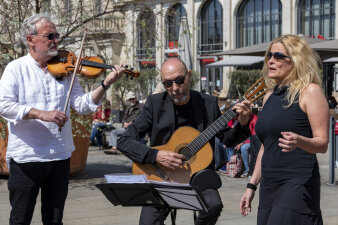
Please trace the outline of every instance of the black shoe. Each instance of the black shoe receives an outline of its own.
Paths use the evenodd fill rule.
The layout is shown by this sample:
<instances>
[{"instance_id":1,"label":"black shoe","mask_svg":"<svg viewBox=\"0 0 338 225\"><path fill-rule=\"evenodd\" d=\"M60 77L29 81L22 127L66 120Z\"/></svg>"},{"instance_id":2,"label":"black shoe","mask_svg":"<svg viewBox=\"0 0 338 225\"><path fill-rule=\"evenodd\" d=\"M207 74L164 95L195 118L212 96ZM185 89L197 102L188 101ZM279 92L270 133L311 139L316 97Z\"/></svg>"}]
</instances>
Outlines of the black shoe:
<instances>
[{"instance_id":1,"label":"black shoe","mask_svg":"<svg viewBox=\"0 0 338 225\"><path fill-rule=\"evenodd\" d=\"M99 146L99 150L104 150L104 147L102 145L100 148Z\"/></svg>"},{"instance_id":2,"label":"black shoe","mask_svg":"<svg viewBox=\"0 0 338 225\"><path fill-rule=\"evenodd\" d=\"M114 150L108 149L110 150L104 150L104 153L107 154L117 155L119 153L115 150Z\"/></svg>"},{"instance_id":3,"label":"black shoe","mask_svg":"<svg viewBox=\"0 0 338 225\"><path fill-rule=\"evenodd\" d=\"M112 147L111 149L104 150L104 153L107 154L111 154L115 155L118 154L118 149L117 151L116 147Z\"/></svg>"}]
</instances>

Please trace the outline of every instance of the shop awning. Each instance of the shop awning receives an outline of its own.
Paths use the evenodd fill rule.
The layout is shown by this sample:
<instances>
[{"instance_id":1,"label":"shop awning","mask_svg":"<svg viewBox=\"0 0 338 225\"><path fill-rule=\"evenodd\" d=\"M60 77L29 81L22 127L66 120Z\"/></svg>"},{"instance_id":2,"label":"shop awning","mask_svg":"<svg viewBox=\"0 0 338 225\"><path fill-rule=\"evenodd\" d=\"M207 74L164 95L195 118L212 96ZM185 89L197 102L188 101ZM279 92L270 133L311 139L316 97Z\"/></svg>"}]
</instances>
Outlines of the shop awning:
<instances>
[{"instance_id":1,"label":"shop awning","mask_svg":"<svg viewBox=\"0 0 338 225\"><path fill-rule=\"evenodd\" d=\"M264 59L264 57L258 56L236 56L228 57L224 56L224 57L222 60L206 65L206 67L211 67L230 66L248 66L252 65L256 63L262 62Z\"/></svg>"},{"instance_id":2,"label":"shop awning","mask_svg":"<svg viewBox=\"0 0 338 225\"><path fill-rule=\"evenodd\" d=\"M321 61L324 63L338 63L338 57L334 57Z\"/></svg>"},{"instance_id":3,"label":"shop awning","mask_svg":"<svg viewBox=\"0 0 338 225\"><path fill-rule=\"evenodd\" d=\"M267 42L259 44L238 48L233 49L218 53L210 54L214 56L229 55L238 55L257 56L264 56L266 51L270 44L270 42ZM328 42L328 41L316 38L306 37L308 36L303 36L299 35L311 46L315 44L320 43ZM322 47L320 44L319 47ZM314 50L316 50L315 47ZM331 47L333 46L332 44Z\"/></svg>"}]
</instances>

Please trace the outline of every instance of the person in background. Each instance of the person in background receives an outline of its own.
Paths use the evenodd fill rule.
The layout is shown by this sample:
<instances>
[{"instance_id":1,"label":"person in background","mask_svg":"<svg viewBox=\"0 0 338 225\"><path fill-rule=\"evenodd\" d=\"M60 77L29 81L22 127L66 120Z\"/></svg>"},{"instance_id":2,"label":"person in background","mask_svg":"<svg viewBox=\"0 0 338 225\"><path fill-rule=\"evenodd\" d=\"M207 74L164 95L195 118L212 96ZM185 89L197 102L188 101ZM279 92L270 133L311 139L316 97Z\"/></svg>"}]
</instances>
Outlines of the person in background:
<instances>
[{"instance_id":1,"label":"person in background","mask_svg":"<svg viewBox=\"0 0 338 225\"><path fill-rule=\"evenodd\" d=\"M253 109L252 112L253 112L250 116L249 122L249 126L251 135L248 139L236 146L235 145L235 150L240 151L241 151L242 159L243 159L244 169L243 173L241 176L242 178L250 176L249 175L249 155L250 143L250 139L252 135L256 135L255 129L255 125L257 120L257 112L254 113L254 111L258 111Z\"/></svg>"},{"instance_id":2,"label":"person in background","mask_svg":"<svg viewBox=\"0 0 338 225\"><path fill-rule=\"evenodd\" d=\"M213 90L212 92L212 96L216 97L218 100L219 96L219 92L217 90Z\"/></svg>"},{"instance_id":3,"label":"person in background","mask_svg":"<svg viewBox=\"0 0 338 225\"><path fill-rule=\"evenodd\" d=\"M91 145L94 145L94 142L96 138L96 143L100 150L102 150L104 149L104 145L102 139L102 133L103 129L107 127L107 124L105 123L109 122L111 112L109 100L105 100L102 104L94 114L93 119L93 124L91 133L90 137L90 141Z\"/></svg>"},{"instance_id":4,"label":"person in background","mask_svg":"<svg viewBox=\"0 0 338 225\"><path fill-rule=\"evenodd\" d=\"M70 158L74 148L73 138L70 121L68 120L70 113L70 106L79 113L84 114L94 112L97 108L108 87L123 75L124 70L122 66L116 65L112 72L102 81L100 86L94 90L85 94L76 77L70 96L70 102L65 114L63 110L66 104L67 94L72 82L72 76L64 76L57 78L50 73L47 67L48 61L53 57L58 55L58 42L59 34L53 21L48 15L36 14L24 20L20 30L20 39L28 50L28 54L12 61L7 65L0 81L0 116L7 120L9 133L6 157L9 173L8 183L9 199L12 208L10 213L9 224L14 225L24 224L30 225L38 194L41 189L41 216L43 225L63 225L62 221L65 202L68 192L68 188L70 168Z\"/></svg>"},{"instance_id":5,"label":"person in background","mask_svg":"<svg viewBox=\"0 0 338 225\"><path fill-rule=\"evenodd\" d=\"M335 109L336 105L337 107L337 102L335 97L331 95L329 98L329 102L328 100L329 104L329 108L331 109Z\"/></svg>"},{"instance_id":6,"label":"person in background","mask_svg":"<svg viewBox=\"0 0 338 225\"><path fill-rule=\"evenodd\" d=\"M122 123L122 127L120 128L115 129L110 132L109 139L110 146L112 146L111 149L103 151L107 154L117 154L118 150L117 149L117 140L120 135L124 134L128 126L132 123L133 123L136 118L140 112L142 108L143 105L137 100L135 92L131 92L133 91L127 93L126 99L127 99L129 104L125 111Z\"/></svg>"},{"instance_id":7,"label":"person in background","mask_svg":"<svg viewBox=\"0 0 338 225\"><path fill-rule=\"evenodd\" d=\"M308 225L322 225L323 223L320 207L320 179L319 168L316 153L325 153L328 147L329 133L329 112L328 105L321 86L320 66L320 59L302 37L294 35L282 35L271 42L266 53L262 73L266 80L269 90L263 99L263 107L256 124L256 133L262 143L257 159L255 169L245 192L240 201L240 213L245 216L251 211L251 202L254 197L257 186L260 182L259 204L257 218L257 225L283 225L287 224Z\"/></svg>"},{"instance_id":8,"label":"person in background","mask_svg":"<svg viewBox=\"0 0 338 225\"><path fill-rule=\"evenodd\" d=\"M225 175L227 175L226 168L227 163L229 162L231 157L232 157L235 152L235 150L234 146L227 146L221 142L218 142L218 146L219 150L223 155L223 156L225 159L225 161L219 170L220 174ZM228 127L233 128L238 124L238 117L236 116L229 121L227 125Z\"/></svg>"},{"instance_id":9,"label":"person in background","mask_svg":"<svg viewBox=\"0 0 338 225\"><path fill-rule=\"evenodd\" d=\"M190 90L191 72L187 70L186 66L183 61L175 57L167 59L162 65L161 70L161 81L167 91L149 96L141 112L134 122L128 126L127 130L118 141L118 149L134 162L142 164L148 164L152 165L157 164L171 170L178 168L184 163L184 156L169 150L158 150L153 147L163 145L168 142L173 133L179 128L185 126L190 126L202 132L221 115L216 98L203 93ZM248 123L250 108L250 101L246 101L236 104L233 108L239 115L239 124L233 128L226 127L217 133L218 138L224 143L228 145L235 145L245 140L250 134ZM195 225L212 225L216 223L223 207L219 193L216 188L207 188L201 192L204 199L208 207L208 212L201 212L195 221ZM163 225L166 218L170 210L168 207L147 206L142 208L139 225ZM139 139L148 133L150 137L150 147L141 143ZM214 159L208 167L214 170ZM210 140L210 144L214 149L214 137Z\"/></svg>"}]
</instances>

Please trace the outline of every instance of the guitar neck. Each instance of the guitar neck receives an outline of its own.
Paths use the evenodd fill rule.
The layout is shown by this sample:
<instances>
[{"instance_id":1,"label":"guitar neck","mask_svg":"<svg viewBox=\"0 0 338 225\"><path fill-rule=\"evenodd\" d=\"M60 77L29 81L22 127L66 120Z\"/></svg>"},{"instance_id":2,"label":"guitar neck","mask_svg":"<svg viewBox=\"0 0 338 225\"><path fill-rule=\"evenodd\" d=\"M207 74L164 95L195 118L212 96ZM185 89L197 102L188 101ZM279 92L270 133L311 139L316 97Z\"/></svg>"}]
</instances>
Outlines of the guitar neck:
<instances>
[{"instance_id":1,"label":"guitar neck","mask_svg":"<svg viewBox=\"0 0 338 225\"><path fill-rule=\"evenodd\" d=\"M111 65L100 63L95 62L86 60L82 60L81 63L81 65L85 66L89 66L98 68L102 68L111 69L116 68L112 65Z\"/></svg>"},{"instance_id":2,"label":"guitar neck","mask_svg":"<svg viewBox=\"0 0 338 225\"><path fill-rule=\"evenodd\" d=\"M188 160L195 154L213 137L221 130L225 128L231 119L232 119L237 115L235 111L234 112L231 108L228 110L220 117L215 121L205 130L200 134L190 143L185 147L190 150L188 151L184 151L186 159ZM245 99L241 99L240 102L244 100Z\"/></svg>"}]
</instances>

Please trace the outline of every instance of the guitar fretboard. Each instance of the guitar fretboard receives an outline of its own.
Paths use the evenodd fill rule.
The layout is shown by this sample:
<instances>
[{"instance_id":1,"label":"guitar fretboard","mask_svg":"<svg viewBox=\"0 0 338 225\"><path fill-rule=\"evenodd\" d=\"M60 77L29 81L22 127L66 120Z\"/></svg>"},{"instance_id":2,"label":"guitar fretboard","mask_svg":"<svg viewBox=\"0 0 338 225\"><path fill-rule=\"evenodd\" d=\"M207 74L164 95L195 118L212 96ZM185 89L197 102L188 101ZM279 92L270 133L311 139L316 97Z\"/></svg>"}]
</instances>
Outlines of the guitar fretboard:
<instances>
[{"instance_id":1,"label":"guitar fretboard","mask_svg":"<svg viewBox=\"0 0 338 225\"><path fill-rule=\"evenodd\" d=\"M226 112L209 126L208 128L201 133L190 143L184 148L179 153L185 156L186 160L188 160L195 154L213 137L221 130L225 128L229 121L237 115L236 112L231 109L230 109ZM244 100L242 99L241 98L240 102Z\"/></svg>"}]
</instances>

